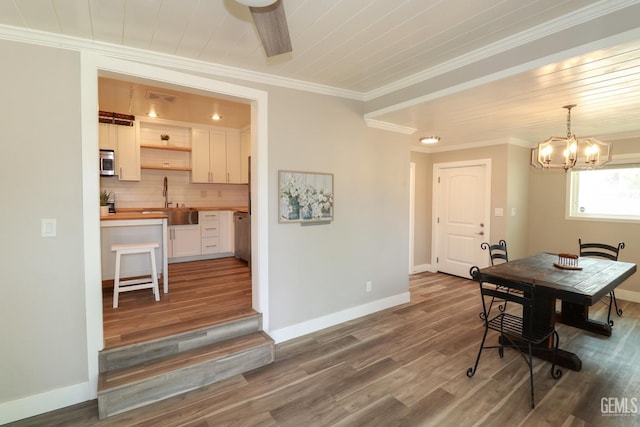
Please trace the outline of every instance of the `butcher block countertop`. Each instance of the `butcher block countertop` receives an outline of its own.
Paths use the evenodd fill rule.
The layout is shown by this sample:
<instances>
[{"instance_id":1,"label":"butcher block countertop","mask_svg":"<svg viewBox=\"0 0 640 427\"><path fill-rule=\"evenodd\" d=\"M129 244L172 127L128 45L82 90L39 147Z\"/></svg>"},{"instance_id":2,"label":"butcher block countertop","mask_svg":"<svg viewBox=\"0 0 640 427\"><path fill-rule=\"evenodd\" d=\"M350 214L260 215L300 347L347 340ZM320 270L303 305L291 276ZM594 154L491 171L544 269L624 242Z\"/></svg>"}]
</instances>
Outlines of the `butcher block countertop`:
<instances>
[{"instance_id":1,"label":"butcher block countertop","mask_svg":"<svg viewBox=\"0 0 640 427\"><path fill-rule=\"evenodd\" d=\"M151 213L143 214L139 211L135 212L129 212L110 214L106 216L101 216L100 220L126 220L149 219L160 219L167 218L167 215L160 212L156 213Z\"/></svg>"},{"instance_id":2,"label":"butcher block countertop","mask_svg":"<svg viewBox=\"0 0 640 427\"><path fill-rule=\"evenodd\" d=\"M116 209L116 213L105 216L101 216L99 220L126 220L149 219L160 219L167 218L167 216L158 210L160 210L164 208L159 208L120 208ZM191 209L201 211L214 211L218 210L233 211L241 211L246 212L248 207L192 207L190 208L179 208L182 209ZM153 213L141 213L144 211L159 211ZM175 208L167 208L170 209L177 209Z\"/></svg>"}]
</instances>

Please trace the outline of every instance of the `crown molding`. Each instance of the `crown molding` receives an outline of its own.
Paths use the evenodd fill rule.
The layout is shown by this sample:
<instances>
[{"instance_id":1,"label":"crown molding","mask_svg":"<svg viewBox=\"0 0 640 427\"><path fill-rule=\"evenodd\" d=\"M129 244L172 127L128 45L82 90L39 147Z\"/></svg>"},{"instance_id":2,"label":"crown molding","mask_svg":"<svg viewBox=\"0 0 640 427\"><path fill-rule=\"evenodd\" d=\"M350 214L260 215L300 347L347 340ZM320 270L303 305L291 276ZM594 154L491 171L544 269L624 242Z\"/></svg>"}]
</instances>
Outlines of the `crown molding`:
<instances>
[{"instance_id":1,"label":"crown molding","mask_svg":"<svg viewBox=\"0 0 640 427\"><path fill-rule=\"evenodd\" d=\"M640 0L605 0L571 13L554 19L522 32L493 43L464 55L458 57L389 84L365 93L364 98L365 102L394 92L476 62L551 35L568 28L577 26L627 7L639 4Z\"/></svg>"},{"instance_id":2,"label":"crown molding","mask_svg":"<svg viewBox=\"0 0 640 427\"><path fill-rule=\"evenodd\" d=\"M427 146L423 145L422 146L414 145L410 146L410 151L430 154L435 153L454 151L479 148L497 145L508 145L506 144L520 145L523 141L512 138L508 138L504 139L497 139L473 142L469 143L450 145L442 144L444 145L435 144Z\"/></svg>"},{"instance_id":3,"label":"crown molding","mask_svg":"<svg viewBox=\"0 0 640 427\"><path fill-rule=\"evenodd\" d=\"M0 25L0 39L78 51L84 51L124 60L133 61L166 68L171 68L207 76L221 76L246 81L270 85L320 94L361 101L365 99L361 92L353 91L294 79L286 78L266 73L262 73L239 68L162 53L75 37L4 25Z\"/></svg>"},{"instance_id":4,"label":"crown molding","mask_svg":"<svg viewBox=\"0 0 640 427\"><path fill-rule=\"evenodd\" d=\"M409 135L415 133L417 129L409 127L398 125L388 122L376 120L375 119L365 118L365 122L368 127L376 128L390 131Z\"/></svg>"}]
</instances>

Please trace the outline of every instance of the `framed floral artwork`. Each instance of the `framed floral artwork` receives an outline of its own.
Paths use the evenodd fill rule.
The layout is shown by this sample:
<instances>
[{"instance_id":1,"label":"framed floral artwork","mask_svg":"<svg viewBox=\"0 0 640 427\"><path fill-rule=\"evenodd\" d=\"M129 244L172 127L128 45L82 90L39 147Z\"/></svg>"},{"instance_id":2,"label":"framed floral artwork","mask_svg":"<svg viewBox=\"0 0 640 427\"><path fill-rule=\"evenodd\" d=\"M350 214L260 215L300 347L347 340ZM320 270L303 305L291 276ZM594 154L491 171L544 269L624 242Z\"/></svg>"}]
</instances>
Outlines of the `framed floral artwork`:
<instances>
[{"instance_id":1,"label":"framed floral artwork","mask_svg":"<svg viewBox=\"0 0 640 427\"><path fill-rule=\"evenodd\" d=\"M289 171L279 171L279 223L288 223L328 222L333 220L334 205L333 184L333 174Z\"/></svg>"}]
</instances>

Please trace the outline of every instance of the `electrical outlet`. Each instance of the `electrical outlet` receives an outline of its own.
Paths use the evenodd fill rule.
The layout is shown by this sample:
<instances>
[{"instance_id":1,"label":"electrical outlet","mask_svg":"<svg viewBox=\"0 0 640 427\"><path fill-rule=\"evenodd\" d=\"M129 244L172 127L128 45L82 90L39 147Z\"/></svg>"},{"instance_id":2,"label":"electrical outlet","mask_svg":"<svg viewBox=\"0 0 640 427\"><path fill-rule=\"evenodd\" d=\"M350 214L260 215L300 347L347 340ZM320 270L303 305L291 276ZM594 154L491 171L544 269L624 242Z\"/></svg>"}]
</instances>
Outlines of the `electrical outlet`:
<instances>
[{"instance_id":1,"label":"electrical outlet","mask_svg":"<svg viewBox=\"0 0 640 427\"><path fill-rule=\"evenodd\" d=\"M372 290L372 283L371 281L367 281L366 284L366 292L371 292Z\"/></svg>"}]
</instances>

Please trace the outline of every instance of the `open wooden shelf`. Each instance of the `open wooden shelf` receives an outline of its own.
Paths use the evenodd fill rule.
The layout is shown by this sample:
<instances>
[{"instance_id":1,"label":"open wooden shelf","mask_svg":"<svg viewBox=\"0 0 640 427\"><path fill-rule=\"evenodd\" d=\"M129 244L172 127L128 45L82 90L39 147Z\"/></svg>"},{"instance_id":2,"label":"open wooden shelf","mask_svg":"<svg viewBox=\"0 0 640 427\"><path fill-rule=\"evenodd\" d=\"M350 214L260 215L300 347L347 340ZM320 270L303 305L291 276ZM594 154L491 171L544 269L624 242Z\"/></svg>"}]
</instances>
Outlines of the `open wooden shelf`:
<instances>
[{"instance_id":1,"label":"open wooden shelf","mask_svg":"<svg viewBox=\"0 0 640 427\"><path fill-rule=\"evenodd\" d=\"M141 165L141 169L156 170L162 170L181 171L192 171L191 167L168 167L149 165Z\"/></svg>"},{"instance_id":2,"label":"open wooden shelf","mask_svg":"<svg viewBox=\"0 0 640 427\"><path fill-rule=\"evenodd\" d=\"M140 147L143 148L174 151L188 152L192 151L191 147L174 146L166 145L145 144L141 144Z\"/></svg>"}]
</instances>

